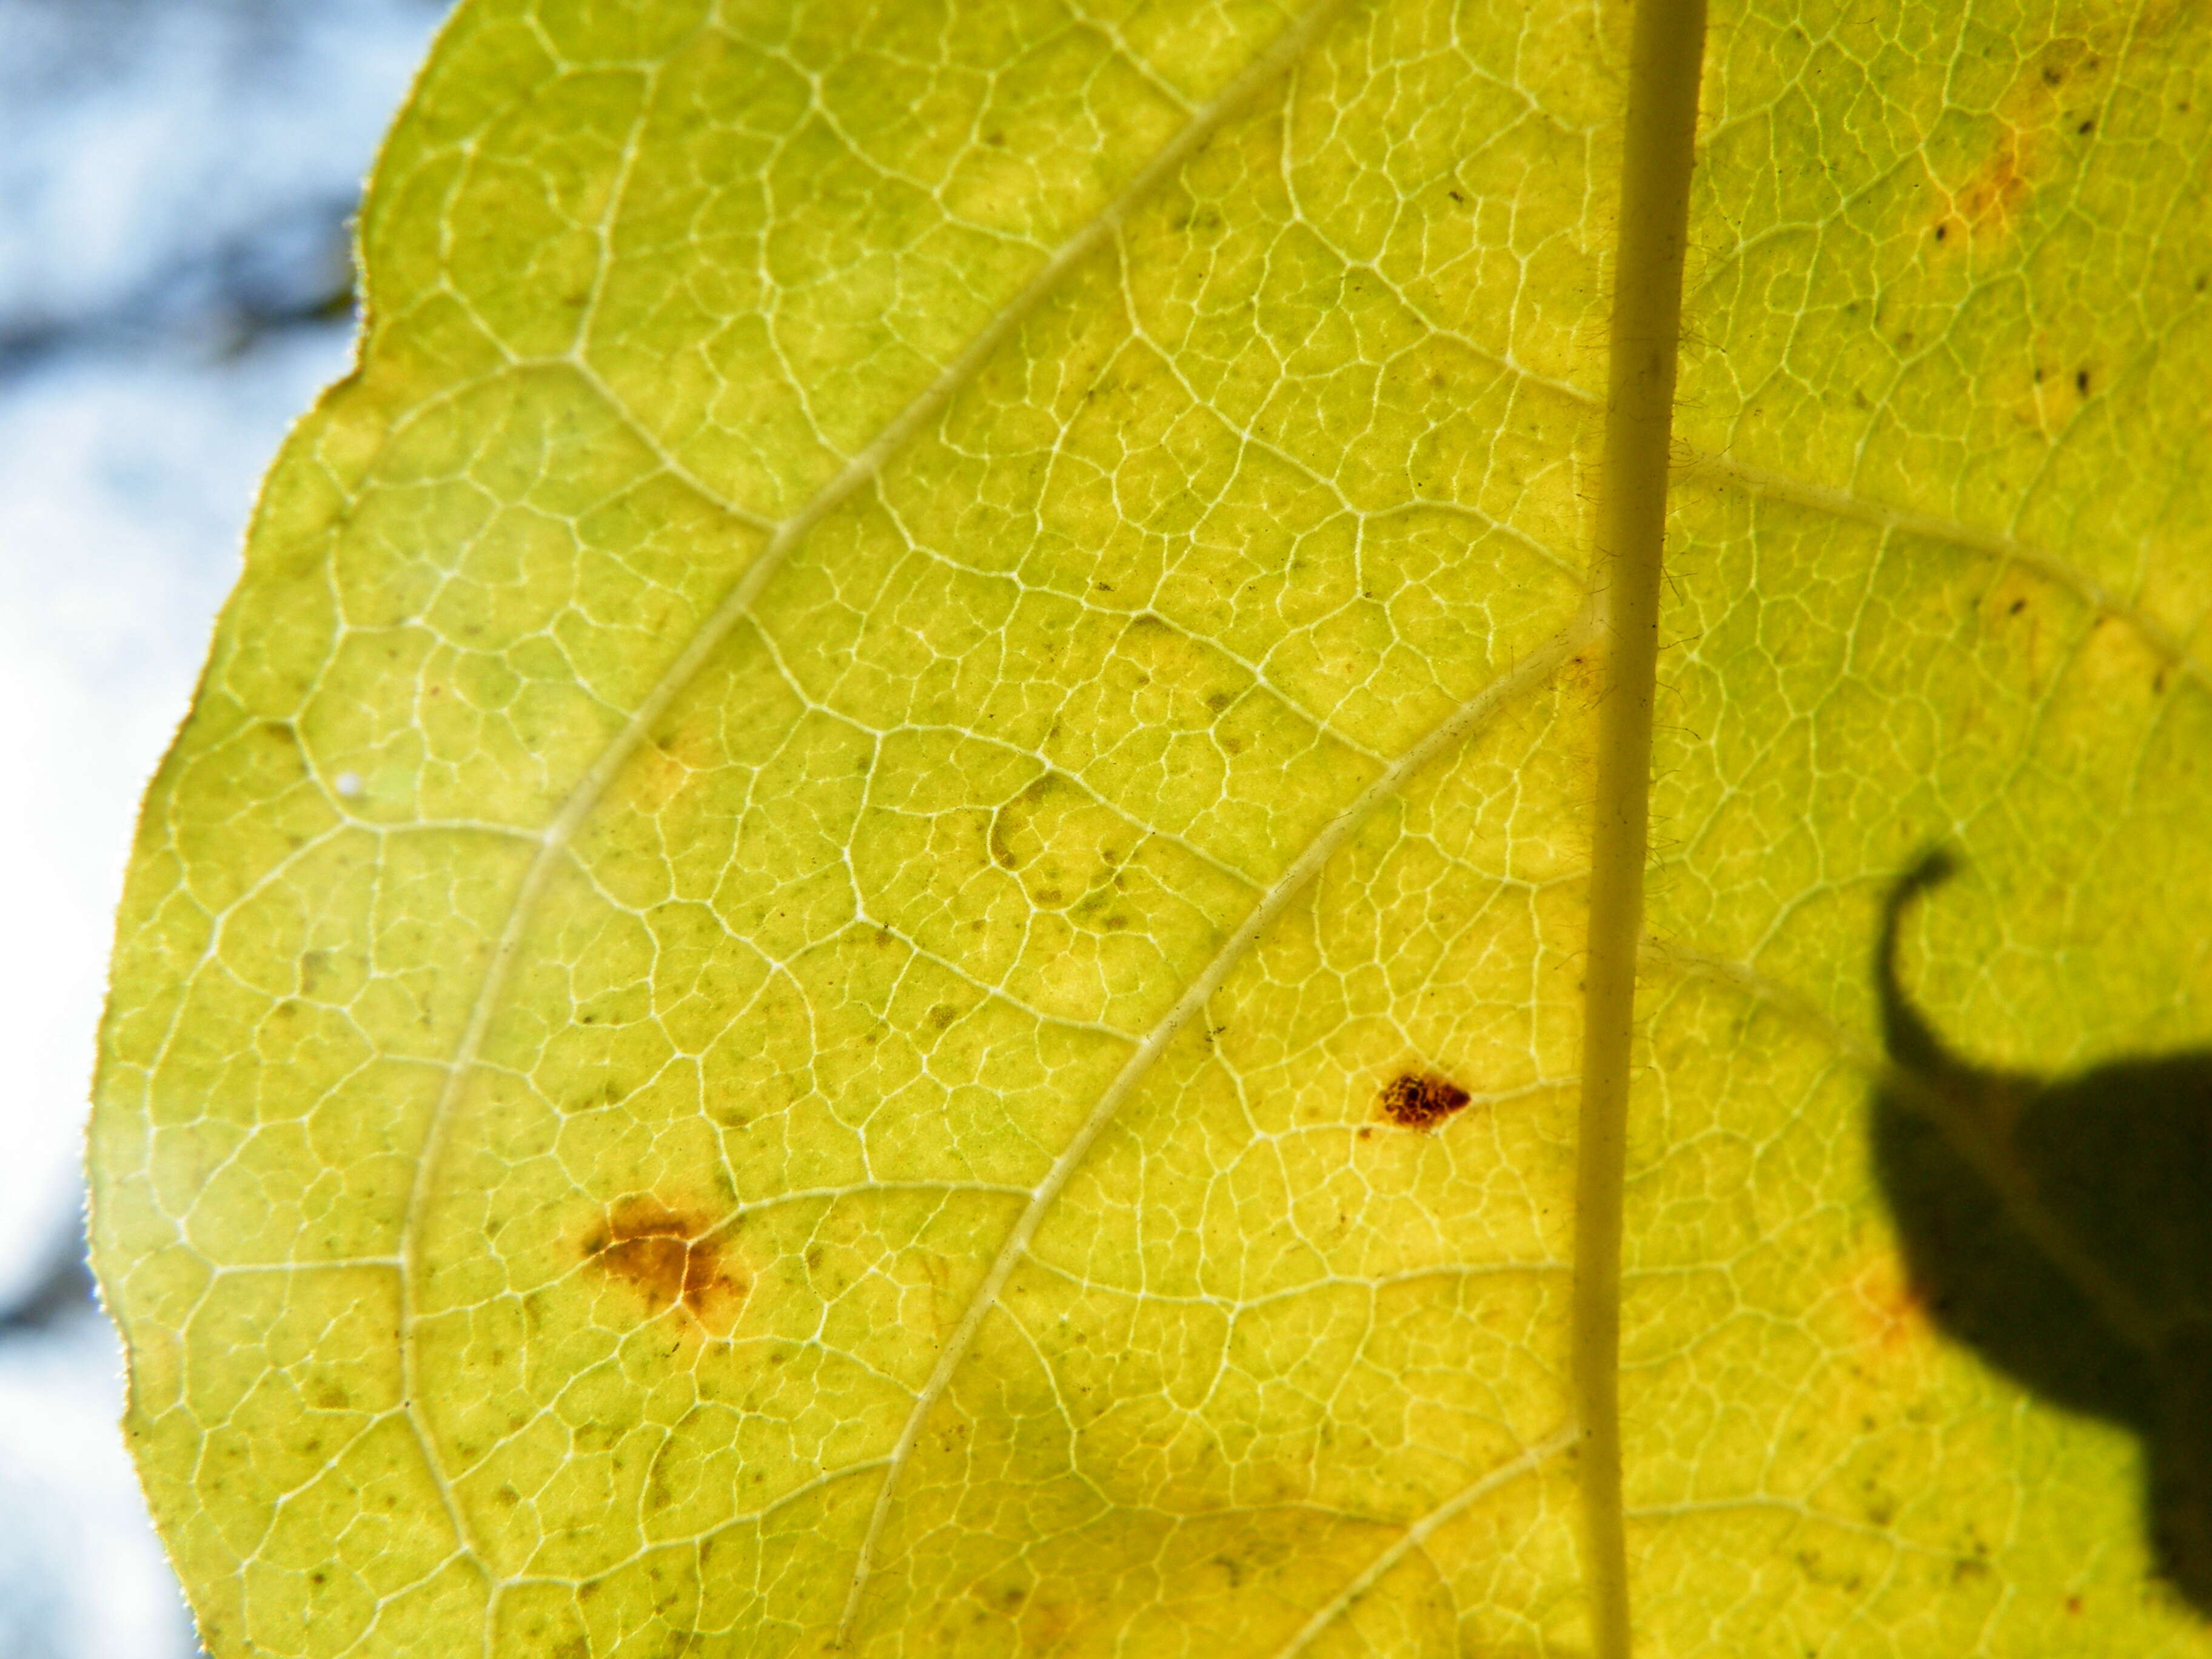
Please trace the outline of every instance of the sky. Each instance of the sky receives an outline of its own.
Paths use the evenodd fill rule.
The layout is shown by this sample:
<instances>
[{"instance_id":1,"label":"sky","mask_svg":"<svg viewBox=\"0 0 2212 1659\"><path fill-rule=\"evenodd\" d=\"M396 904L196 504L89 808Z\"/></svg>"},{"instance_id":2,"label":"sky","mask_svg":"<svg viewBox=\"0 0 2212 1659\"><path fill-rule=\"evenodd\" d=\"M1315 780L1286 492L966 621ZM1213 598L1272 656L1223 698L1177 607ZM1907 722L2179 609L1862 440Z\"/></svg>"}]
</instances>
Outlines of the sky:
<instances>
[{"instance_id":1,"label":"sky","mask_svg":"<svg viewBox=\"0 0 2212 1659\"><path fill-rule=\"evenodd\" d=\"M82 1273L79 1158L105 966L137 799L186 708L216 610L233 582L255 487L287 428L351 361L348 225L363 174L445 9L441 0L0 0L0 694L16 717L0 724L0 1038L15 1062L0 1100L0 1652L13 1659L168 1659L196 1650L175 1586L152 1536L118 1432L120 1357Z\"/></svg>"}]
</instances>

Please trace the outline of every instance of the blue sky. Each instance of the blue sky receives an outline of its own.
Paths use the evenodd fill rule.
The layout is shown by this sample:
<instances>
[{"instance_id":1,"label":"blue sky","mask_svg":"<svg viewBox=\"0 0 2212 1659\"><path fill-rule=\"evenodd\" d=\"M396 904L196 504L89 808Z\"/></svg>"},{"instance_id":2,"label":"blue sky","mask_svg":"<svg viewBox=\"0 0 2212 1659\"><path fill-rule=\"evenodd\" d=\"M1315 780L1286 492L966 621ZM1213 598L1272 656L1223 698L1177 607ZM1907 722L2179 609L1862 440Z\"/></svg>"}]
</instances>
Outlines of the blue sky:
<instances>
[{"instance_id":1,"label":"blue sky","mask_svg":"<svg viewBox=\"0 0 2212 1659\"><path fill-rule=\"evenodd\" d=\"M71 1276L82 1194L77 1164L106 954L137 798L185 708L216 610L235 577L240 535L258 481L287 427L349 359L344 228L372 153L441 15L441 0L0 0L0 694L17 716L0 725L0 1037L16 1062L0 1098L0 1651L13 1659L161 1659L194 1650L174 1587L151 1537L117 1429L119 1361L112 1339Z\"/></svg>"}]
</instances>

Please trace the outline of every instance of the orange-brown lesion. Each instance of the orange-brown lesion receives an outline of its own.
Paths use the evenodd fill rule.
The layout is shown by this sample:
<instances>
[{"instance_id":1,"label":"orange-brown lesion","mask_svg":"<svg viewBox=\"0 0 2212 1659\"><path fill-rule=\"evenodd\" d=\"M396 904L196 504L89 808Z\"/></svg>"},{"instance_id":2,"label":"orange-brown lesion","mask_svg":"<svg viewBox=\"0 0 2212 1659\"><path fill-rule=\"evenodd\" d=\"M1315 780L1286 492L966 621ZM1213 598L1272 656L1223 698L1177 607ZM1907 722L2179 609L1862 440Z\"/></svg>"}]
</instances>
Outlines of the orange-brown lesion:
<instances>
[{"instance_id":1,"label":"orange-brown lesion","mask_svg":"<svg viewBox=\"0 0 2212 1659\"><path fill-rule=\"evenodd\" d=\"M1938 206L1929 232L1939 248L1949 250L2008 235L2036 186L2059 171L2073 149L2093 137L2109 61L2106 52L2087 38L2062 37L2046 44L2021 66L1996 109L1996 137L1972 172L1956 183L1937 179Z\"/></svg>"},{"instance_id":2,"label":"orange-brown lesion","mask_svg":"<svg viewBox=\"0 0 2212 1659\"><path fill-rule=\"evenodd\" d=\"M1858 1352L1888 1362L1931 1345L1935 1333L1925 1299L1893 1249L1882 1248L1856 1264L1848 1275L1846 1301L1852 1320Z\"/></svg>"},{"instance_id":3,"label":"orange-brown lesion","mask_svg":"<svg viewBox=\"0 0 2212 1659\"><path fill-rule=\"evenodd\" d=\"M1936 243L1950 247L1963 247L1971 240L2002 236L2010 232L2018 211L2031 192L2036 174L2036 144L2034 133L2008 123L2001 128L1998 139L1984 162L1956 187L1942 191L1942 202L1931 231Z\"/></svg>"},{"instance_id":4,"label":"orange-brown lesion","mask_svg":"<svg viewBox=\"0 0 2212 1659\"><path fill-rule=\"evenodd\" d=\"M699 1210L673 1208L654 1197L622 1199L584 1236L580 1250L585 1264L629 1288L644 1303L649 1318L674 1316L710 1336L726 1337L732 1333L752 1287L752 1279L720 1232L715 1218Z\"/></svg>"}]
</instances>

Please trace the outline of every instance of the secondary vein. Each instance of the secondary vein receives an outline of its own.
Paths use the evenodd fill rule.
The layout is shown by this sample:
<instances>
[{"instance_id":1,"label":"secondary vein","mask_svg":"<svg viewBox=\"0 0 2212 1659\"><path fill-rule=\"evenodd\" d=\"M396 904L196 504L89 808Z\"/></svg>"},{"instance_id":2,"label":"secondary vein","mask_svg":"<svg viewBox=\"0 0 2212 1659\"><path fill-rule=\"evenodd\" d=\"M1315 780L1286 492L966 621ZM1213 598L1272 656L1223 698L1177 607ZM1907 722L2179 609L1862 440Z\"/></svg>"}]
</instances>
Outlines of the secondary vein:
<instances>
[{"instance_id":1,"label":"secondary vein","mask_svg":"<svg viewBox=\"0 0 2212 1659\"><path fill-rule=\"evenodd\" d=\"M1409 1554L1423 1547L1436 1532L1481 1499L1531 1472L1575 1440L1576 1431L1572 1425L1539 1442L1474 1481L1408 1526L1360 1572L1302 1626L1273 1659L1294 1659L1306 1652L1323 1632Z\"/></svg>"},{"instance_id":2,"label":"secondary vein","mask_svg":"<svg viewBox=\"0 0 2212 1659\"><path fill-rule=\"evenodd\" d=\"M2212 691L2212 665L2195 655L2180 633L2052 552L2008 533L1984 530L1954 519L1893 506L1852 492L1735 462L1720 455L1693 455L1684 471L1688 477L1740 487L1756 496L1867 526L1880 532L1922 538L2029 570L2131 629L2154 653L2201 690Z\"/></svg>"},{"instance_id":3,"label":"secondary vein","mask_svg":"<svg viewBox=\"0 0 2212 1659\"><path fill-rule=\"evenodd\" d=\"M432 1110L400 1224L398 1341L407 1419L463 1553L482 1569L484 1563L445 1470L415 1370L424 1224L437 1170L460 1101L520 952L528 921L580 828L653 728L756 604L763 588L823 519L877 479L888 462L973 379L1075 268L1117 233L1131 211L1181 167L1259 89L1280 76L1301 56L1346 0L1318 0L1165 144L1102 210L1067 237L1023 286L897 414L801 507L781 522L710 616L695 632L556 811L517 888L453 1054L448 1081Z\"/></svg>"},{"instance_id":4,"label":"secondary vein","mask_svg":"<svg viewBox=\"0 0 2212 1659\"><path fill-rule=\"evenodd\" d=\"M1549 640L1467 701L1384 770L1319 832L1224 941L1206 966L1131 1053L1071 1140L1036 1188L968 1305L909 1412L870 1516L839 1627L839 1645L848 1638L868 1579L898 1478L908 1462L928 1416L972 1346L980 1328L1050 1208L1127 1097L1177 1034L1206 1004L1264 933L1379 806L1399 793L1412 777L1488 720L1499 708L1547 682L1590 638L1594 625L1586 609Z\"/></svg>"}]
</instances>

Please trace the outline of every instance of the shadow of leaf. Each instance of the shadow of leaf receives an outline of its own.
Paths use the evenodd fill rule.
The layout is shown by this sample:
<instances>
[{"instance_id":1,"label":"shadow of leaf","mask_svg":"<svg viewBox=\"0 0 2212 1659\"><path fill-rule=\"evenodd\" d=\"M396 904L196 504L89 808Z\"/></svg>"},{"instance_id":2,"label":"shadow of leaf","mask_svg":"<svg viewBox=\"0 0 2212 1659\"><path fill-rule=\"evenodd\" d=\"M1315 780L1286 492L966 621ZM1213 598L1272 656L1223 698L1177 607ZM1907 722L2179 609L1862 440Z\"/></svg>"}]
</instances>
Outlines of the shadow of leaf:
<instances>
[{"instance_id":1,"label":"shadow of leaf","mask_svg":"<svg viewBox=\"0 0 2212 1659\"><path fill-rule=\"evenodd\" d=\"M1893 886L1885 905L1874 963L1888 1068L1874 1097L1872 1130L1875 1170L1900 1235L1911 1280L1938 1326L2000 1370L2057 1405L2128 1426L2142 1438L2148 1528L2160 1571L2197 1612L2212 1618L2212 1050L2117 1060L2059 1079L1980 1068L1950 1048L1902 990L1897 973L1897 936L1906 909L1954 872L1948 854L1926 853Z\"/></svg>"}]
</instances>

